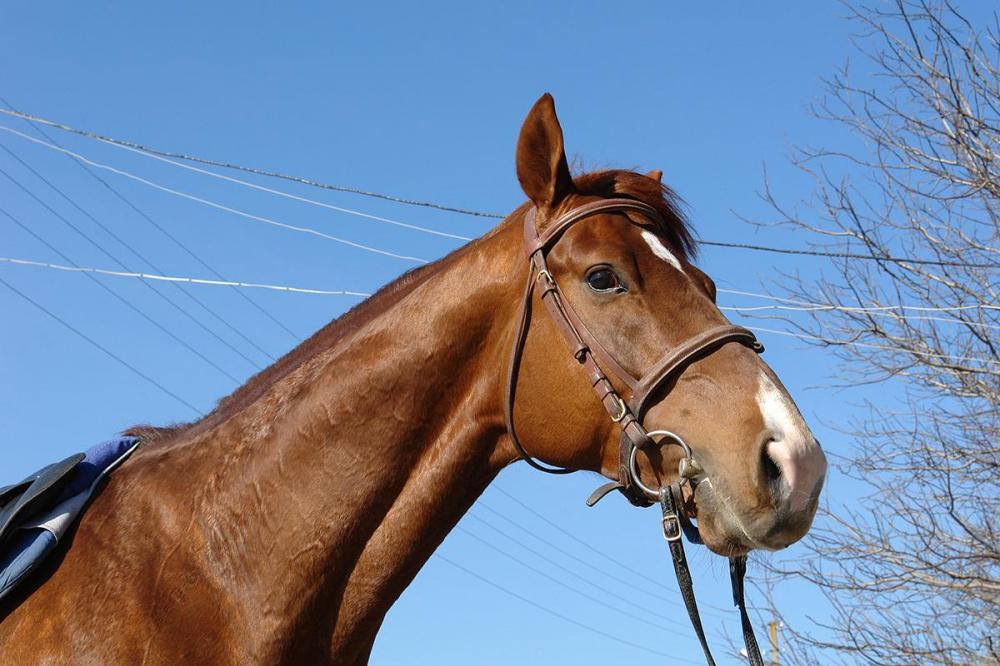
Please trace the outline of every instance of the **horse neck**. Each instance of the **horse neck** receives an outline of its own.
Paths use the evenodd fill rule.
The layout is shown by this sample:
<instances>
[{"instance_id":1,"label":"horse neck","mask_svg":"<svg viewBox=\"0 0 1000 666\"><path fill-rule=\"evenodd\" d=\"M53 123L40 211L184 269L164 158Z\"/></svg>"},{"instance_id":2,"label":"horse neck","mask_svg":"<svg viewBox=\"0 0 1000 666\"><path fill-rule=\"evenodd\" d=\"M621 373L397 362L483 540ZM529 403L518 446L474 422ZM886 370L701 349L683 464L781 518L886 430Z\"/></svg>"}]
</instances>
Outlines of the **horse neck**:
<instances>
[{"instance_id":1,"label":"horse neck","mask_svg":"<svg viewBox=\"0 0 1000 666\"><path fill-rule=\"evenodd\" d=\"M212 479L200 500L206 539L206 565L214 579L249 581L240 614L260 620L252 634L258 656L307 657L332 648L339 658L356 651L363 661L385 613L447 533L513 455L499 446L505 432L502 410L503 371L516 302L518 232L503 229L442 261L395 303L289 371L259 396L223 418L211 417L171 448L189 460L191 476L199 466Z\"/></svg>"}]
</instances>

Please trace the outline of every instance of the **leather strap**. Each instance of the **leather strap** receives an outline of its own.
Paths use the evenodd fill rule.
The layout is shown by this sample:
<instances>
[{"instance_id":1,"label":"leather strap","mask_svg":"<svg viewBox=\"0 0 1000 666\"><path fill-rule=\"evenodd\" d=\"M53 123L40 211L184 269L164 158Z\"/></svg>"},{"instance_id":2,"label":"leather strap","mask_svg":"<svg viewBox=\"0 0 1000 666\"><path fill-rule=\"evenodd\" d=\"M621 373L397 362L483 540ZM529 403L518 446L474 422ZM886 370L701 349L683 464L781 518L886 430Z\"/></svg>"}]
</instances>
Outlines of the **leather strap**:
<instances>
[{"instance_id":1,"label":"leather strap","mask_svg":"<svg viewBox=\"0 0 1000 666\"><path fill-rule=\"evenodd\" d=\"M514 422L514 410L518 372L530 322L532 299L535 281L535 275L529 270L513 347L508 367L507 382L507 393L505 403L505 417L507 429L513 443L520 456L532 467L541 471L554 474L566 474L575 470L549 466L541 463L534 459L527 451L518 437Z\"/></svg>"},{"instance_id":2,"label":"leather strap","mask_svg":"<svg viewBox=\"0 0 1000 666\"><path fill-rule=\"evenodd\" d=\"M683 546L681 519L681 514L678 508L681 504L679 484L671 484L660 492L663 533L670 552L680 592L690 619L709 666L716 666L705 636L693 588L693 582Z\"/></svg>"},{"instance_id":3,"label":"leather strap","mask_svg":"<svg viewBox=\"0 0 1000 666\"><path fill-rule=\"evenodd\" d=\"M687 562L681 537L685 520L683 512L679 510L681 503L680 485L675 483L663 489L660 495L660 501L663 517L663 532L670 551L679 588L692 625L698 638L709 666L716 666L705 636L693 589L693 582ZM742 630L746 650L751 666L765 666L763 661L750 619L746 610L744 578L746 570L746 556L729 557L731 581L734 604L740 610Z\"/></svg>"},{"instance_id":4,"label":"leather strap","mask_svg":"<svg viewBox=\"0 0 1000 666\"><path fill-rule=\"evenodd\" d=\"M526 225L530 225L532 234L531 242L525 245L525 251L530 256L539 250L547 250L558 241L562 234L571 226L582 219L601 212L622 211L630 211L640 213L654 225L666 227L656 208L637 200L624 198L613 198L599 200L582 205L565 213L548 225L543 234L538 234L535 222L537 213L535 208L531 209L526 218Z\"/></svg>"},{"instance_id":5,"label":"leather strap","mask_svg":"<svg viewBox=\"0 0 1000 666\"><path fill-rule=\"evenodd\" d=\"M693 361L714 351L728 342L738 342L747 346L759 353L763 352L763 346L749 330L742 327L731 325L720 325L702 332L666 354L643 376L632 396L630 406L639 419L643 416L649 399L656 389Z\"/></svg>"},{"instance_id":6,"label":"leather strap","mask_svg":"<svg viewBox=\"0 0 1000 666\"><path fill-rule=\"evenodd\" d=\"M751 666L764 666L764 664L749 616L746 608L744 579L746 570L746 556L730 557L730 572L734 603L740 612L743 637L747 653Z\"/></svg>"}]
</instances>

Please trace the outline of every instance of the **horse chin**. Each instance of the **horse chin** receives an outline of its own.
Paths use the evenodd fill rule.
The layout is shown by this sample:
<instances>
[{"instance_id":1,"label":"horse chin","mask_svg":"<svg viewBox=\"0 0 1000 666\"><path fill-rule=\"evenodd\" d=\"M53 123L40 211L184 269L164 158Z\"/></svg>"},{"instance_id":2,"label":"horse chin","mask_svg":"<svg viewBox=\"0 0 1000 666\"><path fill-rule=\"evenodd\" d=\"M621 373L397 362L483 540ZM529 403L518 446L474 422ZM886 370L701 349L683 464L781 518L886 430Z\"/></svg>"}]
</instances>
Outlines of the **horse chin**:
<instances>
[{"instance_id":1,"label":"horse chin","mask_svg":"<svg viewBox=\"0 0 1000 666\"><path fill-rule=\"evenodd\" d=\"M702 483L698 485L693 494L685 494L685 509L690 517L695 518L702 541L707 548L714 553L725 557L744 556L750 551L761 546L752 542L734 523L727 510L710 486Z\"/></svg>"}]
</instances>

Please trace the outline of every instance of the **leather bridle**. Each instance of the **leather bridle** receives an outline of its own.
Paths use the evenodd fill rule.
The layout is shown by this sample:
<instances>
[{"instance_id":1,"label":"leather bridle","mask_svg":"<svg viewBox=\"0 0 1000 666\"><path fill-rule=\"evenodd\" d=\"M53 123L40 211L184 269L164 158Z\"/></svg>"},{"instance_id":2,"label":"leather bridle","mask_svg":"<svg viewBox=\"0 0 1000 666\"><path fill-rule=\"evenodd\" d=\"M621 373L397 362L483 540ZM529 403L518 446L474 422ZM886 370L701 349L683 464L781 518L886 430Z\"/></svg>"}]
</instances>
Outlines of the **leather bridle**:
<instances>
[{"instance_id":1,"label":"leather bridle","mask_svg":"<svg viewBox=\"0 0 1000 666\"><path fill-rule=\"evenodd\" d=\"M599 399L612 421L620 427L618 481L606 484L596 490L587 501L590 507L613 490L618 490L635 506L647 506L658 501L663 513L662 525L686 608L709 665L716 666L705 638L681 538L683 532L692 543L701 543L700 535L683 508L682 486L689 483L692 488L704 475L687 444L677 435L668 431L646 431L642 422L653 395L692 362L731 342L738 342L760 353L764 349L750 330L732 325L719 325L704 331L669 351L640 377L634 377L596 339L564 296L547 265L547 254L572 225L595 214L609 212L625 212L633 224L665 230L666 224L655 208L638 200L615 198L591 202L570 210L549 223L541 235L536 227L537 209L532 207L526 215L524 225L524 251L530 266L508 370L505 415L508 432L520 456L531 466L547 473L566 474L576 470L549 466L533 458L518 437L514 423L514 407L518 374L531 318L532 297L537 285L541 300L576 361L583 367ZM679 445L685 453L679 464L678 482L658 488L650 488L641 479L636 460L638 451L647 451L666 444ZM740 609L744 637L751 665L764 666L745 607L743 588L746 556L729 558L734 604ZM627 402L602 369L606 368L630 396Z\"/></svg>"}]
</instances>

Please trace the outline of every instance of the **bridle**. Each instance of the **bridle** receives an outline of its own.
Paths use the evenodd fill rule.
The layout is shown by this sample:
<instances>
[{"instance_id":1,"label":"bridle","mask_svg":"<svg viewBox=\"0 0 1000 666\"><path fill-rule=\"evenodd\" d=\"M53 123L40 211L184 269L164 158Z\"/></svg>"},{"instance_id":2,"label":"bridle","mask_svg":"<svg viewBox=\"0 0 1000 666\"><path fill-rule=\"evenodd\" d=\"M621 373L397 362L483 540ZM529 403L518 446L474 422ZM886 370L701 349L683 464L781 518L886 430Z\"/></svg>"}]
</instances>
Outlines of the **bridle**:
<instances>
[{"instance_id":1,"label":"bridle","mask_svg":"<svg viewBox=\"0 0 1000 666\"><path fill-rule=\"evenodd\" d=\"M701 543L700 535L683 508L682 486L687 483L693 488L704 475L689 446L676 434L666 430L646 431L642 423L652 395L692 362L731 342L738 342L760 353L764 349L750 330L732 325L715 326L696 335L668 352L640 377L631 375L596 339L564 296L547 265L546 255L572 225L595 214L609 212L637 213L645 220L628 216L633 225L666 228L666 224L655 208L638 200L615 198L591 202L568 211L551 222L540 235L536 227L537 209L532 207L526 215L524 225L524 251L530 266L508 370L505 415L508 432L519 454L531 466L546 473L565 474L576 470L549 466L533 458L518 437L514 424L514 406L518 373L531 319L532 297L537 285L541 300L572 354L584 369L599 399L611 419L621 430L619 450L618 481L605 484L596 490L586 502L591 507L611 491L618 490L635 506L647 506L657 501L661 507L663 532L670 551L684 603L709 665L716 666L704 634L681 536L685 534L692 543ZM648 487L642 480L637 465L637 453L670 444L679 446L684 454L680 462L678 481L659 488ZM729 558L734 604L739 608L747 652L752 666L764 666L745 606L744 595L745 556ZM627 401L601 368L606 368L632 396Z\"/></svg>"}]
</instances>

